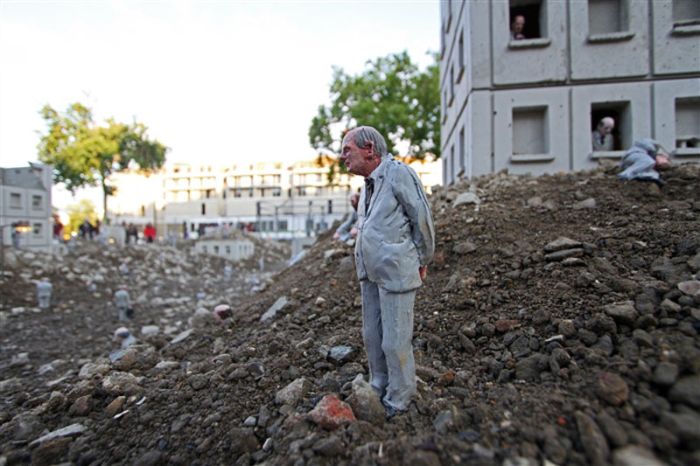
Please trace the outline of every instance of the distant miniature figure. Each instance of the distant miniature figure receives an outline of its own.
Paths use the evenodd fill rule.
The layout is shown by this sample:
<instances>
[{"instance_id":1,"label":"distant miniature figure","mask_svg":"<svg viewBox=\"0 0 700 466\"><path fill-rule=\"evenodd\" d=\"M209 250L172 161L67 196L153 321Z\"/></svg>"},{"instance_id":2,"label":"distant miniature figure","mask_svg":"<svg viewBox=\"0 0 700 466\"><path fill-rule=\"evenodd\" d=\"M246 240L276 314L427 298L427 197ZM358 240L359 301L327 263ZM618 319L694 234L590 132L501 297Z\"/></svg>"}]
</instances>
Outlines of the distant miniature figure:
<instances>
[{"instance_id":1,"label":"distant miniature figure","mask_svg":"<svg viewBox=\"0 0 700 466\"><path fill-rule=\"evenodd\" d=\"M592 133L592 145L593 151L610 151L614 150L614 137L612 133L615 126L615 120L611 117L604 117L599 122L596 128Z\"/></svg>"},{"instance_id":2,"label":"distant miniature figure","mask_svg":"<svg viewBox=\"0 0 700 466\"><path fill-rule=\"evenodd\" d=\"M511 25L511 40L522 40L526 38L523 32L525 25L525 17L522 15L516 15Z\"/></svg>"},{"instance_id":3,"label":"distant miniature figure","mask_svg":"<svg viewBox=\"0 0 700 466\"><path fill-rule=\"evenodd\" d=\"M126 244L129 244L131 239L133 239L134 243L136 243L138 238L138 232L136 226L132 223L130 223L126 228Z\"/></svg>"},{"instance_id":4,"label":"distant miniature figure","mask_svg":"<svg viewBox=\"0 0 700 466\"><path fill-rule=\"evenodd\" d=\"M357 233L356 225L358 216L357 215L357 211L359 199L359 193L353 193L350 198L350 202L353 209L346 219L338 228L334 234L332 239L345 242L355 237Z\"/></svg>"},{"instance_id":5,"label":"distant miniature figure","mask_svg":"<svg viewBox=\"0 0 700 466\"><path fill-rule=\"evenodd\" d=\"M132 336L129 330L125 327L121 327L115 330L113 340L120 344L121 349L125 349L132 345L136 342L136 338Z\"/></svg>"},{"instance_id":6,"label":"distant miniature figure","mask_svg":"<svg viewBox=\"0 0 700 466\"><path fill-rule=\"evenodd\" d=\"M94 233L93 228L94 228L92 224L90 223L89 219L86 218L80 226L79 229L79 234L80 238L85 239L92 239Z\"/></svg>"},{"instance_id":7,"label":"distant miniature figure","mask_svg":"<svg viewBox=\"0 0 700 466\"><path fill-rule=\"evenodd\" d=\"M635 142L632 147L627 152L621 162L620 167L623 170L617 175L619 179L625 180L651 181L662 187L665 183L657 170L663 170L669 167L671 163L669 156L663 149L659 143L652 139L646 138Z\"/></svg>"},{"instance_id":8,"label":"distant miniature figure","mask_svg":"<svg viewBox=\"0 0 700 466\"><path fill-rule=\"evenodd\" d=\"M132 308L129 294L125 286L120 286L118 290L114 294L114 299L118 312L118 321L125 321L133 317L133 308Z\"/></svg>"},{"instance_id":9,"label":"distant miniature figure","mask_svg":"<svg viewBox=\"0 0 700 466\"><path fill-rule=\"evenodd\" d=\"M154 226L150 223L149 223L144 227L143 234L144 238L145 238L147 243L153 243L155 239L156 235L156 230Z\"/></svg>"},{"instance_id":10,"label":"distant miniature figure","mask_svg":"<svg viewBox=\"0 0 700 466\"><path fill-rule=\"evenodd\" d=\"M60 218L57 214L53 214L53 238L56 240L61 241L62 239L63 234L64 226L60 219Z\"/></svg>"}]
</instances>

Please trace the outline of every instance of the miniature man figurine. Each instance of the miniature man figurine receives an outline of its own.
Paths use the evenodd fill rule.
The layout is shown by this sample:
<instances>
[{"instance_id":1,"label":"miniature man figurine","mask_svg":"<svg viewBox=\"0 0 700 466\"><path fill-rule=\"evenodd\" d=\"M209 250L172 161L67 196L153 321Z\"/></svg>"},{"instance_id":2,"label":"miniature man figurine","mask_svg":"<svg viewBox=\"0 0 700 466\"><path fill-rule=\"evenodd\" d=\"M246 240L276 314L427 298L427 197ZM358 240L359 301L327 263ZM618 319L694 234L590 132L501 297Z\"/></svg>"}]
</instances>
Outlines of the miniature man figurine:
<instances>
[{"instance_id":1,"label":"miniature man figurine","mask_svg":"<svg viewBox=\"0 0 700 466\"><path fill-rule=\"evenodd\" d=\"M125 321L129 319L130 310L131 306L129 293L126 289L126 287L122 285L114 294L115 304L118 310L118 321Z\"/></svg>"},{"instance_id":2,"label":"miniature man figurine","mask_svg":"<svg viewBox=\"0 0 700 466\"><path fill-rule=\"evenodd\" d=\"M345 221L341 224L333 235L333 239L345 242L355 237L357 233L355 226L357 219L357 211L359 199L359 194L355 193L350 196L350 202L353 210Z\"/></svg>"},{"instance_id":3,"label":"miniature man figurine","mask_svg":"<svg viewBox=\"0 0 700 466\"><path fill-rule=\"evenodd\" d=\"M596 128L592 133L592 145L593 151L612 151L614 148L614 137L612 133L616 123L612 117L605 117L601 119Z\"/></svg>"},{"instance_id":4,"label":"miniature man figurine","mask_svg":"<svg viewBox=\"0 0 700 466\"><path fill-rule=\"evenodd\" d=\"M665 183L657 170L663 170L669 167L671 162L669 157L663 150L658 142L652 139L646 138L634 142L632 147L626 153L620 164L621 172L617 175L619 179L627 181L627 180L650 181L662 187Z\"/></svg>"},{"instance_id":5,"label":"miniature man figurine","mask_svg":"<svg viewBox=\"0 0 700 466\"><path fill-rule=\"evenodd\" d=\"M38 304L40 309L46 309L50 308L51 304L52 285L47 279L43 279L37 283L37 294Z\"/></svg>"},{"instance_id":6,"label":"miniature man figurine","mask_svg":"<svg viewBox=\"0 0 700 466\"><path fill-rule=\"evenodd\" d=\"M522 15L516 15L511 25L511 40L522 40L526 38L523 32L525 24L525 17Z\"/></svg>"},{"instance_id":7,"label":"miniature man figurine","mask_svg":"<svg viewBox=\"0 0 700 466\"><path fill-rule=\"evenodd\" d=\"M356 267L362 295L363 335L370 371L370 384L382 399L388 417L407 410L416 390L415 366L412 343L413 327L413 310L416 293L427 273L427 266L434 254L434 226L427 198L420 181L413 169L388 155L385 139L374 127L362 126L349 131L343 139L340 158L350 173L364 177L366 181L359 199L355 257Z\"/></svg>"}]
</instances>

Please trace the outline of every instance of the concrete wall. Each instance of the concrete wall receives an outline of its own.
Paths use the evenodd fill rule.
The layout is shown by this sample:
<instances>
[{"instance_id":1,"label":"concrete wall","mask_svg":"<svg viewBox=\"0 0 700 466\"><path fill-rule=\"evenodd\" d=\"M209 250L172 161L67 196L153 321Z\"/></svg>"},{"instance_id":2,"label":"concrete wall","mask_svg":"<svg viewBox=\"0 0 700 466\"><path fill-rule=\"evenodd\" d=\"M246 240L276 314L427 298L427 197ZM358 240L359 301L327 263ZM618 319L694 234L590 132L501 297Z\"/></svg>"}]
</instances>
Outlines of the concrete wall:
<instances>
[{"instance_id":1,"label":"concrete wall","mask_svg":"<svg viewBox=\"0 0 700 466\"><path fill-rule=\"evenodd\" d=\"M651 1L653 28L653 55L654 63L653 70L655 74L662 75L681 73L691 73L697 75L700 68L700 26L696 25L692 26L674 26L672 1Z\"/></svg>"},{"instance_id":2,"label":"concrete wall","mask_svg":"<svg viewBox=\"0 0 700 466\"><path fill-rule=\"evenodd\" d=\"M604 34L595 34L590 30L589 13L589 1L569 2L570 19L571 61L571 80L578 80L646 76L649 72L649 50L648 31L649 27L648 2L636 0L620 0L616 2L607 0L598 4L611 6L618 5L622 8L620 15L627 18L621 21L627 25L621 31ZM605 22L610 15L601 10L594 22Z\"/></svg>"}]
</instances>

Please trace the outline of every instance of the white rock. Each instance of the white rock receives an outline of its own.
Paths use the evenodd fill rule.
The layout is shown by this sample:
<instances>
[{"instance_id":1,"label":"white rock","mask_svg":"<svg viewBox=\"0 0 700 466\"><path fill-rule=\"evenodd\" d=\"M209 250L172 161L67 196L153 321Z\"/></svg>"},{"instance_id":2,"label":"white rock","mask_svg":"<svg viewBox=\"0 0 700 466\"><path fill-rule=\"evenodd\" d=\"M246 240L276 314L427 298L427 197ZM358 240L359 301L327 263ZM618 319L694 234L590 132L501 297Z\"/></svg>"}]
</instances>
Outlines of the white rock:
<instances>
[{"instance_id":1,"label":"white rock","mask_svg":"<svg viewBox=\"0 0 700 466\"><path fill-rule=\"evenodd\" d=\"M154 325L145 325L147 326L142 326L141 330L141 334L144 336L153 335L158 334L160 330L158 326Z\"/></svg>"},{"instance_id":2,"label":"white rock","mask_svg":"<svg viewBox=\"0 0 700 466\"><path fill-rule=\"evenodd\" d=\"M268 320L274 318L277 313L285 307L288 303L286 296L282 296L276 300L274 304L261 316L260 321L263 322Z\"/></svg>"},{"instance_id":3,"label":"white rock","mask_svg":"<svg viewBox=\"0 0 700 466\"><path fill-rule=\"evenodd\" d=\"M464 204L474 204L478 205L481 201L478 196L474 193L470 192L465 192L458 195L453 204L454 207Z\"/></svg>"},{"instance_id":4,"label":"white rock","mask_svg":"<svg viewBox=\"0 0 700 466\"><path fill-rule=\"evenodd\" d=\"M29 446L34 445L50 440L61 437L64 437L82 434L86 429L84 425L75 423L51 432L31 442Z\"/></svg>"}]
</instances>

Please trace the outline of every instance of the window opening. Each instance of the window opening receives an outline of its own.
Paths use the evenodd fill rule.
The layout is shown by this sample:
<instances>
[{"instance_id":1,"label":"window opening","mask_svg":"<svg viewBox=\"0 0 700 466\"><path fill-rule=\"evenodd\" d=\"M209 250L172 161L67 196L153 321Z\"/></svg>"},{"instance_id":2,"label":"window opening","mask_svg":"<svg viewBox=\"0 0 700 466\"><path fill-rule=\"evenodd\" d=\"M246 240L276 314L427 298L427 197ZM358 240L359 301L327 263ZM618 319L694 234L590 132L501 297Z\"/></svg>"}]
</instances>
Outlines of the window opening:
<instances>
[{"instance_id":1,"label":"window opening","mask_svg":"<svg viewBox=\"0 0 700 466\"><path fill-rule=\"evenodd\" d=\"M632 146L632 132L630 108L629 102L605 102L591 104L591 117L590 121L591 141L591 146L594 152L599 151L622 151ZM601 141L599 125L604 118L612 118L614 123L614 127L610 133L612 137L603 139L604 144L595 150L594 137Z\"/></svg>"},{"instance_id":2,"label":"window opening","mask_svg":"<svg viewBox=\"0 0 700 466\"><path fill-rule=\"evenodd\" d=\"M684 98L675 100L675 148L689 148L700 149L700 98Z\"/></svg>"},{"instance_id":3,"label":"window opening","mask_svg":"<svg viewBox=\"0 0 700 466\"><path fill-rule=\"evenodd\" d=\"M523 107L521 108L513 108L513 132L512 151L513 155L540 154L545 154L549 153L549 140L547 118L547 107Z\"/></svg>"},{"instance_id":4,"label":"window opening","mask_svg":"<svg viewBox=\"0 0 700 466\"><path fill-rule=\"evenodd\" d=\"M696 0L673 0L672 5L672 14L674 25L700 25L700 1Z\"/></svg>"},{"instance_id":5,"label":"window opening","mask_svg":"<svg viewBox=\"0 0 700 466\"><path fill-rule=\"evenodd\" d=\"M629 26L626 0L588 0L589 32L590 35L602 35L629 31Z\"/></svg>"},{"instance_id":6,"label":"window opening","mask_svg":"<svg viewBox=\"0 0 700 466\"><path fill-rule=\"evenodd\" d=\"M510 0L509 4L510 8L509 22L510 28L511 40L531 39L547 37L546 24L546 9L541 0Z\"/></svg>"}]
</instances>

